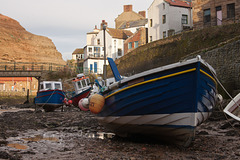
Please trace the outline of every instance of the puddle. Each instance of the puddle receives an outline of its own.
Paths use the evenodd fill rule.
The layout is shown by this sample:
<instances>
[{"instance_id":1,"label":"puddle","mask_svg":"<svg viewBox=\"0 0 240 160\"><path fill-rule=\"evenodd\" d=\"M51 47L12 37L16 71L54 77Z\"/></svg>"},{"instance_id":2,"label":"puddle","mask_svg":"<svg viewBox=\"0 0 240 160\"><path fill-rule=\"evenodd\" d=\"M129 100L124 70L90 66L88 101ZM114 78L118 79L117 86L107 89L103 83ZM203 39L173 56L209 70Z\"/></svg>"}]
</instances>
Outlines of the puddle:
<instances>
[{"instance_id":1,"label":"puddle","mask_svg":"<svg viewBox=\"0 0 240 160\"><path fill-rule=\"evenodd\" d=\"M114 137L116 135L113 133L108 133L102 132L98 132L96 133L85 133L84 137L91 138L106 139L110 139Z\"/></svg>"},{"instance_id":2,"label":"puddle","mask_svg":"<svg viewBox=\"0 0 240 160\"><path fill-rule=\"evenodd\" d=\"M28 149L28 146L15 143L10 143L12 144L7 144L8 147L10 147L21 150L25 150Z\"/></svg>"},{"instance_id":3,"label":"puddle","mask_svg":"<svg viewBox=\"0 0 240 160\"><path fill-rule=\"evenodd\" d=\"M36 109L29 109L31 108L27 109L21 109L17 108L14 108L10 109L0 109L0 114L4 113L5 112L13 112L26 111L33 111Z\"/></svg>"},{"instance_id":4,"label":"puddle","mask_svg":"<svg viewBox=\"0 0 240 160\"><path fill-rule=\"evenodd\" d=\"M37 142L43 140L51 141L56 142L60 141L59 140L58 138L54 137L45 137L41 135L36 135L35 137L25 138L21 138L26 141Z\"/></svg>"}]
</instances>

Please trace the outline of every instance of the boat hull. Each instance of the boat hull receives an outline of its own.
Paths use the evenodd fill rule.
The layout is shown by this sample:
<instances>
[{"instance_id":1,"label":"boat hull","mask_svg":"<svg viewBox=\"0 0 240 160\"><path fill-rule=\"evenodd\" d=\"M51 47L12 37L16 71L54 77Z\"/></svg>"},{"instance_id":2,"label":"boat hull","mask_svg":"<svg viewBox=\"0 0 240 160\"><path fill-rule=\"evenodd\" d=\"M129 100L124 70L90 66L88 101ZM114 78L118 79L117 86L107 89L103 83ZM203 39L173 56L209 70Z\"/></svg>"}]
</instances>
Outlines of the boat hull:
<instances>
[{"instance_id":1,"label":"boat hull","mask_svg":"<svg viewBox=\"0 0 240 160\"><path fill-rule=\"evenodd\" d=\"M135 134L146 135L160 139L166 140L169 142L173 140L175 143L187 146L192 139L194 139L195 132L195 128L210 116L212 109L216 103L216 82L209 68L201 63L200 61L194 61L191 63L179 64L164 70L160 69L151 70L133 77L130 77L121 83L119 88L103 93L105 100L105 105L102 110L98 115L99 120L107 127L111 129L116 133L120 135L128 135Z\"/></svg>"},{"instance_id":2,"label":"boat hull","mask_svg":"<svg viewBox=\"0 0 240 160\"><path fill-rule=\"evenodd\" d=\"M89 88L74 96L69 99L72 100L72 104L76 107L78 107L78 104L81 99L84 98L88 97L90 93L91 89L91 87L89 87Z\"/></svg>"},{"instance_id":3,"label":"boat hull","mask_svg":"<svg viewBox=\"0 0 240 160\"><path fill-rule=\"evenodd\" d=\"M36 97L35 98L35 104L38 106L43 107L44 110L48 112L50 111L54 111L57 108L61 106L63 106L63 102L65 97L64 95L65 95L63 91L61 90L47 90L45 91L40 91L38 92Z\"/></svg>"}]
</instances>

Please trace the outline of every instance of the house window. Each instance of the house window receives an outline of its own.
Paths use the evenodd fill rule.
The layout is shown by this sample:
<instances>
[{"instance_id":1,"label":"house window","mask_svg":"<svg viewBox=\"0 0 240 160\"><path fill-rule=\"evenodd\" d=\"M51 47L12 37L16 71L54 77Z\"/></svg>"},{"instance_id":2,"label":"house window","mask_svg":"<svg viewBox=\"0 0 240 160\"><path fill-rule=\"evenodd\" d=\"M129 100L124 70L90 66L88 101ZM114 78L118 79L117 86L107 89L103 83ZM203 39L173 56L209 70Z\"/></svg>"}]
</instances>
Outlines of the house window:
<instances>
[{"instance_id":1,"label":"house window","mask_svg":"<svg viewBox=\"0 0 240 160\"><path fill-rule=\"evenodd\" d=\"M162 18L162 23L165 24L166 22L166 15L163 15Z\"/></svg>"},{"instance_id":2,"label":"house window","mask_svg":"<svg viewBox=\"0 0 240 160\"><path fill-rule=\"evenodd\" d=\"M210 9L206 9L205 11L204 9L204 24L206 24L210 22L211 22L211 13Z\"/></svg>"},{"instance_id":3,"label":"house window","mask_svg":"<svg viewBox=\"0 0 240 160\"><path fill-rule=\"evenodd\" d=\"M166 38L166 31L164 31L163 34L163 38Z\"/></svg>"},{"instance_id":4,"label":"house window","mask_svg":"<svg viewBox=\"0 0 240 160\"><path fill-rule=\"evenodd\" d=\"M94 47L94 53L100 53L100 47Z\"/></svg>"},{"instance_id":5,"label":"house window","mask_svg":"<svg viewBox=\"0 0 240 160\"><path fill-rule=\"evenodd\" d=\"M165 8L165 3L163 3L163 11Z\"/></svg>"},{"instance_id":6,"label":"house window","mask_svg":"<svg viewBox=\"0 0 240 160\"><path fill-rule=\"evenodd\" d=\"M118 49L118 56L122 56L122 49Z\"/></svg>"},{"instance_id":7,"label":"house window","mask_svg":"<svg viewBox=\"0 0 240 160\"><path fill-rule=\"evenodd\" d=\"M235 3L231 3L233 4L227 4L227 18L234 18L235 16Z\"/></svg>"},{"instance_id":8,"label":"house window","mask_svg":"<svg viewBox=\"0 0 240 160\"><path fill-rule=\"evenodd\" d=\"M188 24L188 15L182 15L182 24Z\"/></svg>"},{"instance_id":9,"label":"house window","mask_svg":"<svg viewBox=\"0 0 240 160\"><path fill-rule=\"evenodd\" d=\"M134 48L137 48L138 46L138 41L135 41L134 44Z\"/></svg>"},{"instance_id":10,"label":"house window","mask_svg":"<svg viewBox=\"0 0 240 160\"><path fill-rule=\"evenodd\" d=\"M150 42L152 42L152 36L149 37Z\"/></svg>"},{"instance_id":11,"label":"house window","mask_svg":"<svg viewBox=\"0 0 240 160\"><path fill-rule=\"evenodd\" d=\"M153 25L153 21L154 20L150 19L149 26L152 27Z\"/></svg>"},{"instance_id":12,"label":"house window","mask_svg":"<svg viewBox=\"0 0 240 160\"><path fill-rule=\"evenodd\" d=\"M128 49L131 49L132 47L132 42L129 42L128 45Z\"/></svg>"},{"instance_id":13,"label":"house window","mask_svg":"<svg viewBox=\"0 0 240 160\"><path fill-rule=\"evenodd\" d=\"M92 52L92 48L90 48L92 47L88 48L88 52Z\"/></svg>"},{"instance_id":14,"label":"house window","mask_svg":"<svg viewBox=\"0 0 240 160\"><path fill-rule=\"evenodd\" d=\"M97 44L100 45L100 39L97 39Z\"/></svg>"}]
</instances>

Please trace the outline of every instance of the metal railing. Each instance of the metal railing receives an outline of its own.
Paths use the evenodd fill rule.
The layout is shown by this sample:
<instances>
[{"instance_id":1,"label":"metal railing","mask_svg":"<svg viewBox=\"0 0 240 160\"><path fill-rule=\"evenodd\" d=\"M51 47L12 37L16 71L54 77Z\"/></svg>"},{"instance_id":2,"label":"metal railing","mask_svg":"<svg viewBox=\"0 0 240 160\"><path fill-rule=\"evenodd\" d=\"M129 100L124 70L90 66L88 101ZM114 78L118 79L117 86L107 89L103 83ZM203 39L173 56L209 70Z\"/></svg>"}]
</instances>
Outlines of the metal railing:
<instances>
[{"instance_id":1,"label":"metal railing","mask_svg":"<svg viewBox=\"0 0 240 160\"><path fill-rule=\"evenodd\" d=\"M95 71L94 69L90 70L90 68L82 67L77 66L77 64L72 64L62 65L51 63L46 63L28 62L0 62L0 71L50 71L48 72L55 71L74 71L77 73L83 73L87 74L92 73L102 74L102 69L98 68Z\"/></svg>"},{"instance_id":2,"label":"metal railing","mask_svg":"<svg viewBox=\"0 0 240 160\"><path fill-rule=\"evenodd\" d=\"M63 69L67 67L66 65L62 65L50 63L44 63L28 62L0 62L0 71L57 71Z\"/></svg>"}]
</instances>

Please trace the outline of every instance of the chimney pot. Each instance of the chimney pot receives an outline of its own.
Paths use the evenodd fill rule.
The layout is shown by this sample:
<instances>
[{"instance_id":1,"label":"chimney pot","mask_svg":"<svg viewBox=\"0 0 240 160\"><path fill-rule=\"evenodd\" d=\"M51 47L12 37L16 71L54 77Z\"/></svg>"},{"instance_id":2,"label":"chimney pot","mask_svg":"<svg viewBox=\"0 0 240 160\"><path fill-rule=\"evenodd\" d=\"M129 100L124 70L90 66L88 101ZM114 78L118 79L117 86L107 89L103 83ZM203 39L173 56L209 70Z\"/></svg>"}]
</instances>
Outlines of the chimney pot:
<instances>
[{"instance_id":1,"label":"chimney pot","mask_svg":"<svg viewBox=\"0 0 240 160\"><path fill-rule=\"evenodd\" d=\"M142 15L145 19L146 17L146 11L139 11L138 15L139 14Z\"/></svg>"},{"instance_id":2,"label":"chimney pot","mask_svg":"<svg viewBox=\"0 0 240 160\"><path fill-rule=\"evenodd\" d=\"M124 5L124 12L128 12L132 11L132 5Z\"/></svg>"}]
</instances>

